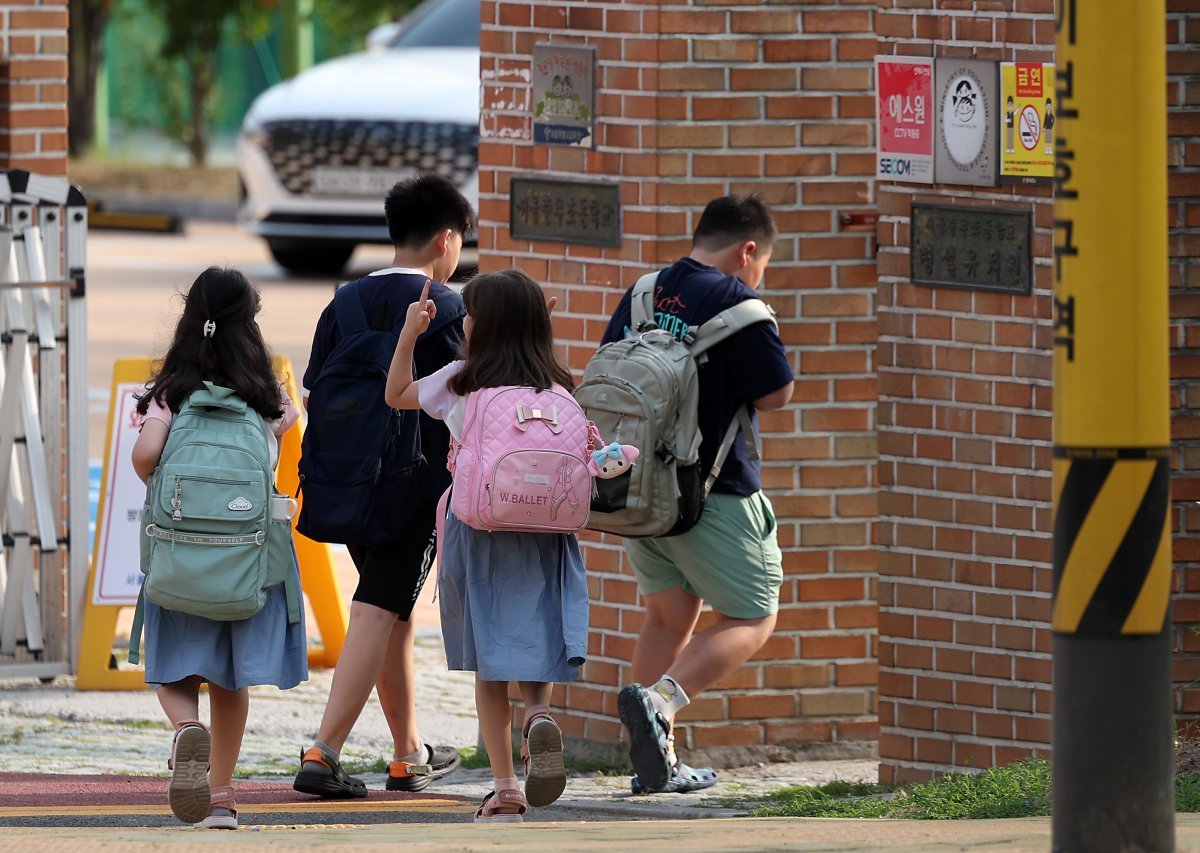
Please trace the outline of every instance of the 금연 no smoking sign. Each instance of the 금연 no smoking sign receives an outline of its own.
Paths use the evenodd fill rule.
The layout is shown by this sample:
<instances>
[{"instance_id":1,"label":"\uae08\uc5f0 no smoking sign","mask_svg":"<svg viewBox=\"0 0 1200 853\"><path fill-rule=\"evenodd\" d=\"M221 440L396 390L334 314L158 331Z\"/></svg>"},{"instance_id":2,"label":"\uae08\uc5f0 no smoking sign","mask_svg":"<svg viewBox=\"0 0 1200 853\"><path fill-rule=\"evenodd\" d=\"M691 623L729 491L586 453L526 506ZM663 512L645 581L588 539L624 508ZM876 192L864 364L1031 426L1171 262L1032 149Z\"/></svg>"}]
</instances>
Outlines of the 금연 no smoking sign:
<instances>
[{"instance_id":1,"label":"\uae08\uc5f0 no smoking sign","mask_svg":"<svg viewBox=\"0 0 1200 853\"><path fill-rule=\"evenodd\" d=\"M1041 121L1038 111L1034 106L1027 104L1021 109L1019 119L1019 132L1021 144L1026 150L1031 151L1037 146L1041 132Z\"/></svg>"}]
</instances>

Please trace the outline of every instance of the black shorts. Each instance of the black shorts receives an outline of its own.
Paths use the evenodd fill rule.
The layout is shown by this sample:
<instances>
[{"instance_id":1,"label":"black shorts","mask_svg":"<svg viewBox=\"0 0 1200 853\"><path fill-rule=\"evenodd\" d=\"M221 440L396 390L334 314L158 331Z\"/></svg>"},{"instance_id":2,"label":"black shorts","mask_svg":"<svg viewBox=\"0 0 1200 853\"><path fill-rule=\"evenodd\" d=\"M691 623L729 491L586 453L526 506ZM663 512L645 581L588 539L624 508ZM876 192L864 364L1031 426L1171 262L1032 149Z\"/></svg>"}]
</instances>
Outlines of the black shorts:
<instances>
[{"instance_id":1,"label":"black shorts","mask_svg":"<svg viewBox=\"0 0 1200 853\"><path fill-rule=\"evenodd\" d=\"M436 532L435 528L436 500L418 506L407 528L393 541L376 546L346 545L359 575L359 581L352 600L372 605L397 614L399 620L408 621L436 556Z\"/></svg>"}]
</instances>

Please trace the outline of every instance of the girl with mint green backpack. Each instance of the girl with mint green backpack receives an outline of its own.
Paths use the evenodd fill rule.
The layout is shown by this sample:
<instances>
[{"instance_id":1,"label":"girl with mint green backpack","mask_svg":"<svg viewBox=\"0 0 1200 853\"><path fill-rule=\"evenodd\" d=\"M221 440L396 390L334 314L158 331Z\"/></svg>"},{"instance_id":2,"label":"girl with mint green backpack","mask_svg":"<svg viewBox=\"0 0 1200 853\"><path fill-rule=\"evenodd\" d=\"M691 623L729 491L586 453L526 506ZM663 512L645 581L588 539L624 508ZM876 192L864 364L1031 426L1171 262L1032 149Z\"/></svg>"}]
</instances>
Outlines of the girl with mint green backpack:
<instances>
[{"instance_id":1,"label":"girl with mint green backpack","mask_svg":"<svg viewBox=\"0 0 1200 853\"><path fill-rule=\"evenodd\" d=\"M285 690L307 679L307 653L303 611L288 602L299 588L298 569L289 539L290 578L263 591L261 608L247 618L212 618L156 604L150 595L144 600L146 683L156 686L160 703L176 730L168 765L173 771L167 795L174 815L199 828L237 829L237 813L232 778L246 724L249 686L270 684ZM169 349L137 405L141 431L132 451L133 466L142 480L151 483L169 440L172 420L188 408L194 395L245 405L244 412L264 424L271 467L277 462L279 438L299 419L297 409L273 373L270 356L255 318L261 307L259 293L239 271L213 267L203 271L190 288ZM227 504L230 512L253 510L264 498L248 489ZM199 690L204 681L209 685L211 729L199 721ZM198 556L197 572L212 564L212 553ZM215 547L177 550L181 554L221 551ZM185 508L191 495L176 495Z\"/></svg>"}]
</instances>

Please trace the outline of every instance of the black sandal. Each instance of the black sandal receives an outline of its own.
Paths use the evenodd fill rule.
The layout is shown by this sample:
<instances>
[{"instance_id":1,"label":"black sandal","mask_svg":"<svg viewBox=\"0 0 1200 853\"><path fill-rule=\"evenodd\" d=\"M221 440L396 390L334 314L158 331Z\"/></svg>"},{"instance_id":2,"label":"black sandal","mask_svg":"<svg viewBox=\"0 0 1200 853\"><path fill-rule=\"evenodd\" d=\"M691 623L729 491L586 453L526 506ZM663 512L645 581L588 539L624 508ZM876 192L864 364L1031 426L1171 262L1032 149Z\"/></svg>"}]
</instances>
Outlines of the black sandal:
<instances>
[{"instance_id":1,"label":"black sandal","mask_svg":"<svg viewBox=\"0 0 1200 853\"><path fill-rule=\"evenodd\" d=\"M395 760L389 763L388 778L384 787L389 791L408 791L413 792L423 790L433 782L449 774L461 765L461 757L455 748L448 746L423 744L429 755L429 762L421 764Z\"/></svg>"},{"instance_id":2,"label":"black sandal","mask_svg":"<svg viewBox=\"0 0 1200 853\"><path fill-rule=\"evenodd\" d=\"M301 769L295 778L293 788L297 791L314 795L327 799L341 799L364 798L368 795L366 785L361 779L347 775L342 769L338 760L329 753L317 747L313 747L301 753Z\"/></svg>"}]
</instances>

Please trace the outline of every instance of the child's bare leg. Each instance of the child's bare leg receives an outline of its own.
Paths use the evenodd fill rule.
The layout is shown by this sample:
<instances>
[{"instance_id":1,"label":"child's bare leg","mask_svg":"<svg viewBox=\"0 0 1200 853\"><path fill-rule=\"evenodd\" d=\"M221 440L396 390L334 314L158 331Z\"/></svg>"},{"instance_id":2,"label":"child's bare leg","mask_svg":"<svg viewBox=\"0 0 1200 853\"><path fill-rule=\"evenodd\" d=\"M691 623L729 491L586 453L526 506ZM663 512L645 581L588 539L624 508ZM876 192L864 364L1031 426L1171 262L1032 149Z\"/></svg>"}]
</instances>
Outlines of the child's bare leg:
<instances>
[{"instance_id":1,"label":"child's bare leg","mask_svg":"<svg viewBox=\"0 0 1200 853\"><path fill-rule=\"evenodd\" d=\"M349 624L318 733L317 740L336 750L340 751L366 703L384 665L385 656L390 664L398 664L380 651L388 647L391 634L397 619L396 614L373 605L356 601L351 603Z\"/></svg>"},{"instance_id":2,"label":"child's bare leg","mask_svg":"<svg viewBox=\"0 0 1200 853\"><path fill-rule=\"evenodd\" d=\"M423 745L416 719L415 707L413 651L415 630L412 622L396 619L392 627L383 657L384 665L375 682L378 697L394 741L394 757L401 757L415 753Z\"/></svg>"},{"instance_id":3,"label":"child's bare leg","mask_svg":"<svg viewBox=\"0 0 1200 853\"><path fill-rule=\"evenodd\" d=\"M526 720L531 709L539 706L549 707L552 697L553 683L547 682L531 682L523 681L517 683L525 708Z\"/></svg>"},{"instance_id":4,"label":"child's bare leg","mask_svg":"<svg viewBox=\"0 0 1200 853\"><path fill-rule=\"evenodd\" d=\"M230 785L239 754L248 713L248 689L229 690L210 683L209 690L211 714L212 750L211 757L210 784L217 787Z\"/></svg>"},{"instance_id":5,"label":"child's bare leg","mask_svg":"<svg viewBox=\"0 0 1200 853\"><path fill-rule=\"evenodd\" d=\"M635 645L632 663L631 681L645 685L651 685L667 672L690 640L702 606L701 599L684 591L680 585L645 596L647 612L643 626Z\"/></svg>"},{"instance_id":6,"label":"child's bare leg","mask_svg":"<svg viewBox=\"0 0 1200 853\"><path fill-rule=\"evenodd\" d=\"M180 722L199 719L198 698L201 681L200 676L190 676L184 679L160 686L155 693L164 711L173 725L177 726Z\"/></svg>"},{"instance_id":7,"label":"child's bare leg","mask_svg":"<svg viewBox=\"0 0 1200 853\"><path fill-rule=\"evenodd\" d=\"M487 750L494 778L503 779L515 776L512 752L512 741L511 737L512 717L508 696L508 681L483 681L477 674L476 679L476 705L481 734Z\"/></svg>"}]
</instances>

